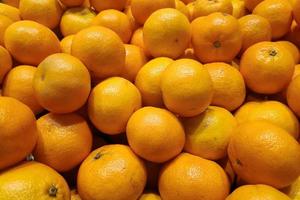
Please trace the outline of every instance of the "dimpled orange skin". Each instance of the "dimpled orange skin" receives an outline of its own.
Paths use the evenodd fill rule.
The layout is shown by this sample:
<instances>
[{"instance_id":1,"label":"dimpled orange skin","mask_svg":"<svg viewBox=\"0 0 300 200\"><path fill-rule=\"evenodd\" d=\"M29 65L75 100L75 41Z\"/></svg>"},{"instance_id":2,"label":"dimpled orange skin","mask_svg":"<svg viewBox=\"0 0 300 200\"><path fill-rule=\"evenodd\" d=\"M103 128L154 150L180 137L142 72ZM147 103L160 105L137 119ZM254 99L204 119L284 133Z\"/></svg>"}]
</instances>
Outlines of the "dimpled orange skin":
<instances>
[{"instance_id":1,"label":"dimpled orange skin","mask_svg":"<svg viewBox=\"0 0 300 200\"><path fill-rule=\"evenodd\" d=\"M60 41L60 42L62 53L64 53L71 54L71 50L72 44L74 37L74 35L69 35L65 37Z\"/></svg>"},{"instance_id":2,"label":"dimpled orange skin","mask_svg":"<svg viewBox=\"0 0 300 200\"><path fill-rule=\"evenodd\" d=\"M122 41L116 33L109 29L104 27L98 26L92 26L81 31L75 35L73 41L71 49L72 55L79 58L94 75L99 78L106 78L111 76L115 76L120 74L125 64L125 54L126 56L125 48Z\"/></svg>"},{"instance_id":3,"label":"dimpled orange skin","mask_svg":"<svg viewBox=\"0 0 300 200\"><path fill-rule=\"evenodd\" d=\"M206 16L212 13L217 12L225 13L231 15L233 11L233 7L231 1L232 0L217 0L213 1L209 0L197 0L196 2L195 0L193 15L193 19L195 19L202 16Z\"/></svg>"},{"instance_id":4,"label":"dimpled orange skin","mask_svg":"<svg viewBox=\"0 0 300 200\"><path fill-rule=\"evenodd\" d=\"M20 13L19 9L9 5L2 3L0 3L0 14L4 15L10 18L14 21L18 21L21 20Z\"/></svg>"},{"instance_id":5,"label":"dimpled orange skin","mask_svg":"<svg viewBox=\"0 0 300 200\"><path fill-rule=\"evenodd\" d=\"M161 198L158 194L149 192L145 193L143 193L143 195L137 200L161 200Z\"/></svg>"},{"instance_id":6,"label":"dimpled orange skin","mask_svg":"<svg viewBox=\"0 0 300 200\"><path fill-rule=\"evenodd\" d=\"M51 168L43 164L33 161L29 162L25 162L17 166L4 171L0 175L0 199L11 200L26 200L33 199L46 200L50 199L57 200L65 200L70 199L70 191L67 183L61 175Z\"/></svg>"},{"instance_id":7,"label":"dimpled orange skin","mask_svg":"<svg viewBox=\"0 0 300 200\"><path fill-rule=\"evenodd\" d=\"M300 117L300 97L299 93L300 85L300 76L296 76L289 84L289 85L287 89L287 101L290 108L295 112L298 117Z\"/></svg>"},{"instance_id":8,"label":"dimpled orange skin","mask_svg":"<svg viewBox=\"0 0 300 200\"><path fill-rule=\"evenodd\" d=\"M129 200L137 199L143 192L146 182L146 170L143 161L136 156L128 146L122 145L106 145L93 151L85 160L81 165L78 173L77 182L78 193L83 200Z\"/></svg>"},{"instance_id":9,"label":"dimpled orange skin","mask_svg":"<svg viewBox=\"0 0 300 200\"><path fill-rule=\"evenodd\" d=\"M294 59L296 65L297 64L299 63L300 53L299 55L299 50L297 46L291 42L287 41L277 41L277 43L281 45L287 49L292 55Z\"/></svg>"},{"instance_id":10,"label":"dimpled orange skin","mask_svg":"<svg viewBox=\"0 0 300 200\"><path fill-rule=\"evenodd\" d=\"M90 0L90 3L93 8L97 11L99 12L103 10L112 9L118 10L122 11L125 7L127 2L127 0L113 0L115 1L109 0L100 0L102 1L96 0Z\"/></svg>"},{"instance_id":11,"label":"dimpled orange skin","mask_svg":"<svg viewBox=\"0 0 300 200\"><path fill-rule=\"evenodd\" d=\"M213 97L213 84L210 76L206 68L203 67L201 63L191 59L179 59L170 64L164 72L161 79L161 87L163 98L164 103L167 108L171 111L181 116L186 117L191 117L199 114L205 110L211 102Z\"/></svg>"},{"instance_id":12,"label":"dimpled orange skin","mask_svg":"<svg viewBox=\"0 0 300 200\"><path fill-rule=\"evenodd\" d=\"M292 23L293 18L292 13L292 8L289 2L285 0L265 0L258 4L253 11L253 14L259 15L266 18L270 23L272 28L272 39L278 39L285 35L289 30Z\"/></svg>"},{"instance_id":13,"label":"dimpled orange skin","mask_svg":"<svg viewBox=\"0 0 300 200\"><path fill-rule=\"evenodd\" d=\"M174 114L164 109L152 107L145 107L136 111L130 118L127 124L126 131L127 139L130 146L136 154L149 161L161 163L165 162L178 155L182 150L184 146L185 141L185 137L184 130L181 124Z\"/></svg>"},{"instance_id":14,"label":"dimpled orange skin","mask_svg":"<svg viewBox=\"0 0 300 200\"><path fill-rule=\"evenodd\" d=\"M185 199L192 200L201 200L205 199L218 200L223 200L228 196L229 192L230 185L226 174L222 168L216 163L191 154L186 153L182 153L172 161L164 165L160 173L159 182L159 191L161 196L163 200L181 200Z\"/></svg>"},{"instance_id":15,"label":"dimpled orange skin","mask_svg":"<svg viewBox=\"0 0 300 200\"><path fill-rule=\"evenodd\" d=\"M25 21L19 21L12 24L7 28L4 37L4 42L7 49L15 59L23 64L37 65L44 59L48 56L52 54L61 52L60 44L58 39L56 35L48 28L40 24L33 21L23 20Z\"/></svg>"},{"instance_id":16,"label":"dimpled orange skin","mask_svg":"<svg viewBox=\"0 0 300 200\"><path fill-rule=\"evenodd\" d=\"M79 6L83 4L85 0L60 0L62 4L63 3L65 6L69 7L72 7Z\"/></svg>"},{"instance_id":17,"label":"dimpled orange skin","mask_svg":"<svg viewBox=\"0 0 300 200\"><path fill-rule=\"evenodd\" d=\"M272 42L260 42L249 47L244 53L241 59L240 66L240 71L243 76L247 86L249 88L255 92L260 93L267 94L271 94L279 92L285 88L292 78L295 64L293 56L289 53L287 49L276 43Z\"/></svg>"},{"instance_id":18,"label":"dimpled orange skin","mask_svg":"<svg viewBox=\"0 0 300 200\"><path fill-rule=\"evenodd\" d=\"M268 122L263 120L253 121L244 123L240 125L232 137L228 147L228 155L233 168L237 175L248 183L253 184L266 184L278 188L282 188L287 186L297 179L300 174L300 170L298 166L300 162L300 146L296 140L285 130Z\"/></svg>"},{"instance_id":19,"label":"dimpled orange skin","mask_svg":"<svg viewBox=\"0 0 300 200\"><path fill-rule=\"evenodd\" d=\"M0 66L0 82L1 84L6 74L11 70L13 63L12 64L12 59L9 53L4 47L0 46L0 61L1 59Z\"/></svg>"},{"instance_id":20,"label":"dimpled orange skin","mask_svg":"<svg viewBox=\"0 0 300 200\"><path fill-rule=\"evenodd\" d=\"M24 159L33 149L36 143L37 137L36 120L34 115L28 106L13 98L9 97L0 97L0 126L1 130L0 137L0 147L1 145L0 154L1 158L0 163L0 170L15 164Z\"/></svg>"},{"instance_id":21,"label":"dimpled orange skin","mask_svg":"<svg viewBox=\"0 0 300 200\"><path fill-rule=\"evenodd\" d=\"M234 58L239 52L242 46L242 35L240 31L238 21L233 16L229 15L225 15L221 13L214 13L205 17L201 17L194 20L192 24L192 45L195 51L195 54L200 61L204 63L215 62L231 62Z\"/></svg>"},{"instance_id":22,"label":"dimpled orange skin","mask_svg":"<svg viewBox=\"0 0 300 200\"><path fill-rule=\"evenodd\" d=\"M54 54L44 59L38 67L34 77L33 84L35 95L39 103L46 109L52 112L57 113L67 113L72 112L78 109L83 106L87 99L91 88L91 84L90 75L87 69L80 60L68 54L62 53L57 53L59 54Z\"/></svg>"},{"instance_id":23,"label":"dimpled orange skin","mask_svg":"<svg viewBox=\"0 0 300 200\"><path fill-rule=\"evenodd\" d=\"M141 96L137 88L129 81L123 78L119 77L113 77L105 80L101 82L95 87L93 89L90 95L88 103L88 111L89 117L92 122L98 129L104 133L112 135L121 133L125 131L127 122L134 111L135 111L141 107Z\"/></svg>"},{"instance_id":24,"label":"dimpled orange skin","mask_svg":"<svg viewBox=\"0 0 300 200\"><path fill-rule=\"evenodd\" d=\"M2 88L2 92L3 96L7 96L12 97L20 101L26 105L36 114L41 113L39 112L43 111L43 107L39 104L35 96L33 88L33 81L34 75L37 69L37 68L33 66L21 65L22 66L17 66L12 69L7 75L3 84Z\"/></svg>"},{"instance_id":25,"label":"dimpled orange skin","mask_svg":"<svg viewBox=\"0 0 300 200\"><path fill-rule=\"evenodd\" d=\"M4 46L4 35L5 31L9 25L11 25L13 22L13 20L8 17L4 15L0 14L0 45L3 46Z\"/></svg>"}]
</instances>

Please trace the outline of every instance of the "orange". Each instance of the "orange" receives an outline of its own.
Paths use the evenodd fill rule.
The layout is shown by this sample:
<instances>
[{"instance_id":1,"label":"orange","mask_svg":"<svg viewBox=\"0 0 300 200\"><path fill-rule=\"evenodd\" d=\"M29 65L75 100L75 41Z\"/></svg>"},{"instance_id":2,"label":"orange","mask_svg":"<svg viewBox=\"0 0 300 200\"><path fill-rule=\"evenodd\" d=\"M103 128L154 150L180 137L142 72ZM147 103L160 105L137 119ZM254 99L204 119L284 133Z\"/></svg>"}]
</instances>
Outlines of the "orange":
<instances>
[{"instance_id":1,"label":"orange","mask_svg":"<svg viewBox=\"0 0 300 200\"><path fill-rule=\"evenodd\" d=\"M233 11L233 7L231 1L232 0L198 0L196 1L195 1L193 13L193 19L195 19L202 16L206 16L212 13L219 12L229 14L231 15Z\"/></svg>"},{"instance_id":2,"label":"orange","mask_svg":"<svg viewBox=\"0 0 300 200\"><path fill-rule=\"evenodd\" d=\"M85 0L60 0L62 4L68 7L70 7L79 6L83 4Z\"/></svg>"},{"instance_id":3,"label":"orange","mask_svg":"<svg viewBox=\"0 0 300 200\"><path fill-rule=\"evenodd\" d=\"M48 28L36 22L32 21L25 20L23 21L19 21L12 24L7 28L4 37L4 42L7 49L16 60L23 64L37 65L48 56L55 53L59 53L61 50L59 41L56 35Z\"/></svg>"},{"instance_id":4,"label":"orange","mask_svg":"<svg viewBox=\"0 0 300 200\"><path fill-rule=\"evenodd\" d=\"M137 200L161 200L161 198L158 194L150 192L145 192L147 193L143 193L142 196Z\"/></svg>"},{"instance_id":5,"label":"orange","mask_svg":"<svg viewBox=\"0 0 300 200\"><path fill-rule=\"evenodd\" d=\"M242 35L242 47L241 51L243 52L248 48L253 45L259 42L266 41L271 41L272 35L272 31L271 26L268 20L258 15L251 14L243 17L239 19L240 31L241 29Z\"/></svg>"},{"instance_id":6,"label":"orange","mask_svg":"<svg viewBox=\"0 0 300 200\"><path fill-rule=\"evenodd\" d=\"M82 199L95 200L105 199L126 200L137 199L142 194L146 181L146 170L143 161L136 156L128 146L122 145L107 145L93 151L80 166L77 179L77 189Z\"/></svg>"},{"instance_id":7,"label":"orange","mask_svg":"<svg viewBox=\"0 0 300 200\"><path fill-rule=\"evenodd\" d=\"M271 200L291 200L288 196L272 187L267 185L259 184L257 185L246 185L239 187L232 192L226 199L227 200L254 200L258 199Z\"/></svg>"},{"instance_id":8,"label":"orange","mask_svg":"<svg viewBox=\"0 0 300 200\"><path fill-rule=\"evenodd\" d=\"M265 0L244 0L245 4L245 6L251 13L257 5L263 1Z\"/></svg>"},{"instance_id":9,"label":"orange","mask_svg":"<svg viewBox=\"0 0 300 200\"><path fill-rule=\"evenodd\" d=\"M178 10L171 8L164 8L166 9L161 9L152 13L145 23L143 29L143 31L145 47L150 53L153 57L159 57L164 56L169 57L174 59L179 57L189 45L191 36L190 24L188 18Z\"/></svg>"},{"instance_id":10,"label":"orange","mask_svg":"<svg viewBox=\"0 0 300 200\"><path fill-rule=\"evenodd\" d=\"M266 120L271 123L284 129L292 136L297 139L299 135L299 123L297 118L291 110L285 105L279 102L275 101L262 101L260 102L256 101L252 101L254 102L250 102L243 104L235 114L235 116L237 120L240 124L245 122L257 120Z\"/></svg>"},{"instance_id":11,"label":"orange","mask_svg":"<svg viewBox=\"0 0 300 200\"><path fill-rule=\"evenodd\" d=\"M131 7L132 6L127 6L124 11L124 12L127 16L131 25L132 32L133 31L134 31L140 27L140 26L135 19L132 14Z\"/></svg>"},{"instance_id":12,"label":"orange","mask_svg":"<svg viewBox=\"0 0 300 200\"><path fill-rule=\"evenodd\" d=\"M70 8L64 12L60 22L60 30L64 37L65 36L66 36L77 33L83 29L89 27L92 23L92 22L96 15L96 13L90 9L85 7L76 7L74 8Z\"/></svg>"},{"instance_id":13,"label":"orange","mask_svg":"<svg viewBox=\"0 0 300 200\"><path fill-rule=\"evenodd\" d=\"M20 13L19 9L9 5L2 3L0 3L0 14L3 15L4 15L10 18L14 21L17 21L21 20Z\"/></svg>"},{"instance_id":14,"label":"orange","mask_svg":"<svg viewBox=\"0 0 300 200\"><path fill-rule=\"evenodd\" d=\"M4 46L4 35L5 31L9 25L11 25L13 22L13 20L8 17L4 15L1 15L0 13L0 45Z\"/></svg>"},{"instance_id":15,"label":"orange","mask_svg":"<svg viewBox=\"0 0 300 200\"><path fill-rule=\"evenodd\" d=\"M143 50L139 47L135 45L125 44L126 57L125 62L125 67L124 67L120 76L132 82L134 81L137 74L141 68L147 61L147 59Z\"/></svg>"},{"instance_id":16,"label":"orange","mask_svg":"<svg viewBox=\"0 0 300 200\"><path fill-rule=\"evenodd\" d=\"M13 63L12 64L12 59L9 53L4 47L0 46L0 61L1 59L0 66L0 84L1 84L6 74L11 70Z\"/></svg>"},{"instance_id":17,"label":"orange","mask_svg":"<svg viewBox=\"0 0 300 200\"><path fill-rule=\"evenodd\" d=\"M185 2L183 3L188 4L194 2L196 0L182 0L182 2Z\"/></svg>"},{"instance_id":18,"label":"orange","mask_svg":"<svg viewBox=\"0 0 300 200\"><path fill-rule=\"evenodd\" d=\"M121 133L125 131L127 122L132 114L141 107L141 96L137 88L129 81L123 78L119 77L113 77L105 80L101 82L95 87L93 89L90 95L88 103L88 111L89 117L92 122L101 132L112 135Z\"/></svg>"},{"instance_id":19,"label":"orange","mask_svg":"<svg viewBox=\"0 0 300 200\"><path fill-rule=\"evenodd\" d=\"M284 39L293 43L299 48L300 48L300 27L294 20L289 31L284 38Z\"/></svg>"},{"instance_id":20,"label":"orange","mask_svg":"<svg viewBox=\"0 0 300 200\"><path fill-rule=\"evenodd\" d=\"M296 76L289 84L287 90L287 101L289 106L298 117L300 116L300 97L299 93L300 85L300 76Z\"/></svg>"},{"instance_id":21,"label":"orange","mask_svg":"<svg viewBox=\"0 0 300 200\"><path fill-rule=\"evenodd\" d=\"M217 163L186 153L182 153L177 157L169 163L165 164L161 171L159 179L159 190L162 200L200 200L204 199L223 200L226 198L229 193L229 182L225 172Z\"/></svg>"},{"instance_id":22,"label":"orange","mask_svg":"<svg viewBox=\"0 0 300 200\"><path fill-rule=\"evenodd\" d=\"M180 0L175 0L175 8L181 12L189 19L190 15L189 17L189 11L185 4Z\"/></svg>"},{"instance_id":23,"label":"orange","mask_svg":"<svg viewBox=\"0 0 300 200\"><path fill-rule=\"evenodd\" d=\"M130 43L131 44L138 46L143 49L144 52L147 57L151 57L151 56L148 50L145 48L143 32L143 28L139 28L137 29L136 29L134 33L133 32L132 37Z\"/></svg>"},{"instance_id":24,"label":"orange","mask_svg":"<svg viewBox=\"0 0 300 200\"><path fill-rule=\"evenodd\" d=\"M74 113L66 114L56 114L50 113L41 117L37 120L38 138L36 146L33 153L35 160L45 164L60 172L64 172L72 169L82 162L86 158L90 152L92 147L92 134L86 121L79 115Z\"/></svg>"},{"instance_id":25,"label":"orange","mask_svg":"<svg viewBox=\"0 0 300 200\"><path fill-rule=\"evenodd\" d=\"M65 37L60 41L60 42L62 53L64 53L71 54L71 50L72 44L74 37L74 35L69 35Z\"/></svg>"},{"instance_id":26,"label":"orange","mask_svg":"<svg viewBox=\"0 0 300 200\"><path fill-rule=\"evenodd\" d=\"M232 15L236 18L237 18L237 19L242 17L246 15L248 12L245 6L245 0L231 0L233 9L232 11Z\"/></svg>"},{"instance_id":27,"label":"orange","mask_svg":"<svg viewBox=\"0 0 300 200\"><path fill-rule=\"evenodd\" d=\"M93 26L82 30L74 36L72 47L71 51L74 56L79 58L94 75L99 78L106 78L111 76L115 76L120 74L125 64L125 48L122 41L116 33L109 29L105 27L97 26Z\"/></svg>"},{"instance_id":28,"label":"orange","mask_svg":"<svg viewBox=\"0 0 300 200\"><path fill-rule=\"evenodd\" d=\"M19 4L19 0L2 0L3 3L14 7L18 8Z\"/></svg>"},{"instance_id":29,"label":"orange","mask_svg":"<svg viewBox=\"0 0 300 200\"><path fill-rule=\"evenodd\" d=\"M0 199L10 200L14 200L16 199L20 200L37 199L52 199L61 200L70 199L70 193L69 188L67 183L61 175L51 168L43 164L36 162L32 161L30 162L25 162L17 166L2 172L0 175Z\"/></svg>"},{"instance_id":30,"label":"orange","mask_svg":"<svg viewBox=\"0 0 300 200\"><path fill-rule=\"evenodd\" d=\"M242 37L238 22L233 16L229 15L225 15L221 13L214 13L205 17L201 17L194 20L192 24L192 45L195 51L195 54L201 62L207 63L210 62L231 62L241 49L242 45Z\"/></svg>"},{"instance_id":31,"label":"orange","mask_svg":"<svg viewBox=\"0 0 300 200\"><path fill-rule=\"evenodd\" d=\"M33 88L33 81L34 75L37 69L37 68L33 66L21 65L20 66L14 67L7 75L3 84L2 91L2 95L12 97L20 101L26 105L36 114L40 113L43 109L36 99Z\"/></svg>"},{"instance_id":32,"label":"orange","mask_svg":"<svg viewBox=\"0 0 300 200\"><path fill-rule=\"evenodd\" d=\"M131 9L133 17L135 18L138 23L143 24L144 24L151 14L160 9L167 8L175 8L175 0L142 0L144 1L138 0L131 0Z\"/></svg>"},{"instance_id":33,"label":"orange","mask_svg":"<svg viewBox=\"0 0 300 200\"><path fill-rule=\"evenodd\" d=\"M298 164L300 161L300 146L296 140L285 130L265 120L246 122L240 125L229 142L228 151L229 158L233 168L237 175L248 183L253 184L266 184L278 188L282 188L287 186L297 179L300 174L300 170Z\"/></svg>"},{"instance_id":34,"label":"orange","mask_svg":"<svg viewBox=\"0 0 300 200\"><path fill-rule=\"evenodd\" d=\"M45 0L41 1L31 0L20 0L19 6L20 14L23 20L30 20L35 21L52 29L58 26L62 15L63 14L63 10L60 4L57 0Z\"/></svg>"},{"instance_id":35,"label":"orange","mask_svg":"<svg viewBox=\"0 0 300 200\"><path fill-rule=\"evenodd\" d=\"M87 99L89 95L90 89L90 76L88 71L86 67L76 58L68 54L60 53L58 54L54 54L48 57L40 63L35 74L33 82L33 86L36 98L41 105L46 109L52 112L57 113L67 113L72 112L78 109L83 106Z\"/></svg>"},{"instance_id":36,"label":"orange","mask_svg":"<svg viewBox=\"0 0 300 200\"><path fill-rule=\"evenodd\" d=\"M297 46L291 42L287 41L278 41L277 43L281 45L287 49L292 55L294 59L296 64L300 63L299 62L300 54L299 55L299 50Z\"/></svg>"},{"instance_id":37,"label":"orange","mask_svg":"<svg viewBox=\"0 0 300 200\"><path fill-rule=\"evenodd\" d=\"M93 20L93 25L97 25L106 27L117 33L124 43L128 43L131 37L132 33L132 29L131 24L127 15L120 11L112 9L108 9L108 10L101 11Z\"/></svg>"},{"instance_id":38,"label":"orange","mask_svg":"<svg viewBox=\"0 0 300 200\"><path fill-rule=\"evenodd\" d=\"M164 109L152 107L145 107L136 111L130 118L127 124L126 131L127 139L130 146L136 154L145 159L149 161L154 162L160 163L165 162L178 155L182 150L184 146L185 140L185 134L182 126L176 116Z\"/></svg>"},{"instance_id":39,"label":"orange","mask_svg":"<svg viewBox=\"0 0 300 200\"><path fill-rule=\"evenodd\" d=\"M72 190L71 193L71 200L82 200L77 191L78 190Z\"/></svg>"},{"instance_id":40,"label":"orange","mask_svg":"<svg viewBox=\"0 0 300 200\"><path fill-rule=\"evenodd\" d=\"M240 66L240 71L243 76L247 86L248 87L255 92L259 93L268 94L272 94L277 93L284 89L290 81L293 75L295 62L293 57L286 48L276 43L272 42L261 42L253 45L246 50L243 55L241 59Z\"/></svg>"},{"instance_id":41,"label":"orange","mask_svg":"<svg viewBox=\"0 0 300 200\"><path fill-rule=\"evenodd\" d=\"M189 19L191 22L194 18L193 17L194 8L195 4L195 1L192 2L187 4L186 6L189 12Z\"/></svg>"},{"instance_id":42,"label":"orange","mask_svg":"<svg viewBox=\"0 0 300 200\"><path fill-rule=\"evenodd\" d=\"M142 67L138 73L135 80L135 84L137 88L138 88L140 92L142 97L143 105L148 106L163 107L164 104L163 101L161 89L161 78L163 73L169 64L170 64L174 61L172 59L165 57L160 57L151 60Z\"/></svg>"},{"instance_id":43,"label":"orange","mask_svg":"<svg viewBox=\"0 0 300 200\"><path fill-rule=\"evenodd\" d=\"M213 97L213 83L207 69L198 62L194 60L190 59L181 59L177 60L169 65L162 75L161 88L163 96L163 100L166 107L171 111L181 116L186 117L191 117L199 114L203 112L208 106L211 102Z\"/></svg>"},{"instance_id":44,"label":"orange","mask_svg":"<svg viewBox=\"0 0 300 200\"><path fill-rule=\"evenodd\" d=\"M230 112L223 108L214 106L210 106L201 114L197 116L190 118L183 118L182 121L185 130L186 136L186 141L184 149L187 152L207 159L214 160L218 160L225 157L227 154L227 147L230 139L234 131L237 127L237 121Z\"/></svg>"},{"instance_id":45,"label":"orange","mask_svg":"<svg viewBox=\"0 0 300 200\"><path fill-rule=\"evenodd\" d=\"M100 0L102 1L96 0L90 0L90 3L93 8L97 11L99 12L103 10L112 9L118 10L122 11L125 7L127 2L127 0Z\"/></svg>"},{"instance_id":46,"label":"orange","mask_svg":"<svg viewBox=\"0 0 300 200\"><path fill-rule=\"evenodd\" d=\"M253 11L253 14L259 15L266 18L270 23L272 28L272 39L276 39L280 38L286 34L289 30L292 23L292 8L289 2L285 0L265 0L263 1L257 5Z\"/></svg>"},{"instance_id":47,"label":"orange","mask_svg":"<svg viewBox=\"0 0 300 200\"><path fill-rule=\"evenodd\" d=\"M13 98L9 97L0 97L0 125L1 129L0 138L0 147L1 145L0 154L1 158L0 163L0 170L13 165L24 159L33 149L36 143L37 137L36 121L34 115L28 106ZM0 195L1 198L2 191Z\"/></svg>"},{"instance_id":48,"label":"orange","mask_svg":"<svg viewBox=\"0 0 300 200\"><path fill-rule=\"evenodd\" d=\"M292 8L293 6L293 13L294 19L298 22L296 23L300 24L300 0L294 0L293 3Z\"/></svg>"},{"instance_id":49,"label":"orange","mask_svg":"<svg viewBox=\"0 0 300 200\"><path fill-rule=\"evenodd\" d=\"M246 89L243 77L239 71L235 68L228 64L219 62L220 63L212 63L204 65L208 71L211 77L213 84L214 92L213 98L211 104L222 107L230 111L237 109L244 101L246 94Z\"/></svg>"},{"instance_id":50,"label":"orange","mask_svg":"<svg viewBox=\"0 0 300 200\"><path fill-rule=\"evenodd\" d=\"M300 75L300 64L296 64L298 65L295 65L295 70L293 75L293 79L299 75Z\"/></svg>"},{"instance_id":51,"label":"orange","mask_svg":"<svg viewBox=\"0 0 300 200\"><path fill-rule=\"evenodd\" d=\"M300 177L298 177L291 185L281 190L286 194L293 200L298 200L300 196Z\"/></svg>"}]
</instances>

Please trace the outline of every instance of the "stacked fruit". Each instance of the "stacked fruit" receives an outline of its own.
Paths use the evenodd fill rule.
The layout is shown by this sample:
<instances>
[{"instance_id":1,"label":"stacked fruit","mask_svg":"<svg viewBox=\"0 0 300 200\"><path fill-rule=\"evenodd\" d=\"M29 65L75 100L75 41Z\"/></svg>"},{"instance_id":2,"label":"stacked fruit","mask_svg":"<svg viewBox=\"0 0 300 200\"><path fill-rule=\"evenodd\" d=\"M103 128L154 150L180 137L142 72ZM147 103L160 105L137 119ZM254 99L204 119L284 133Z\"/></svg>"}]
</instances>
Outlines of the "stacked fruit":
<instances>
[{"instance_id":1,"label":"stacked fruit","mask_svg":"<svg viewBox=\"0 0 300 200\"><path fill-rule=\"evenodd\" d=\"M0 200L79 200L258 200L300 200L300 147L299 143L300 89L300 0L91 0L2 0L0 6Z\"/></svg>"}]
</instances>

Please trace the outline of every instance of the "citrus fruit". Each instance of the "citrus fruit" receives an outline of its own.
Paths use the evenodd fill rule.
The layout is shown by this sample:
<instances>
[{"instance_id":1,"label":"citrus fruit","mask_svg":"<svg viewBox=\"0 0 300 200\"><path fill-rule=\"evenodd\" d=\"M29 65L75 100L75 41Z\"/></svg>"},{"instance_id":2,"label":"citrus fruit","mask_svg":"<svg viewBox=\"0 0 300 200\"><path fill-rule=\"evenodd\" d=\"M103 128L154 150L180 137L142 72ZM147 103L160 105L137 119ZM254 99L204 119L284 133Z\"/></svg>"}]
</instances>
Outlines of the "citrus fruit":
<instances>
[{"instance_id":1,"label":"citrus fruit","mask_svg":"<svg viewBox=\"0 0 300 200\"><path fill-rule=\"evenodd\" d=\"M137 200L161 200L161 198L158 194L150 192L146 192L148 193L143 193L142 196Z\"/></svg>"},{"instance_id":2,"label":"citrus fruit","mask_svg":"<svg viewBox=\"0 0 300 200\"><path fill-rule=\"evenodd\" d=\"M218 12L229 14L231 15L233 11L233 7L231 1L232 0L213 0L215 1L209 0L196 0L194 5L193 16L194 19L202 16L206 16L213 13Z\"/></svg>"},{"instance_id":3,"label":"citrus fruit","mask_svg":"<svg viewBox=\"0 0 300 200\"><path fill-rule=\"evenodd\" d=\"M255 7L260 3L265 0L244 0L245 4L245 6L251 13Z\"/></svg>"},{"instance_id":4,"label":"citrus fruit","mask_svg":"<svg viewBox=\"0 0 300 200\"><path fill-rule=\"evenodd\" d=\"M284 38L284 39L293 43L299 48L300 48L300 27L294 20L293 22L289 30L289 31Z\"/></svg>"},{"instance_id":5,"label":"citrus fruit","mask_svg":"<svg viewBox=\"0 0 300 200\"><path fill-rule=\"evenodd\" d=\"M245 6L245 1L243 0L231 0L233 10L232 11L232 15L236 18L238 19L246 15L247 15L248 12Z\"/></svg>"},{"instance_id":6,"label":"citrus fruit","mask_svg":"<svg viewBox=\"0 0 300 200\"><path fill-rule=\"evenodd\" d=\"M84 0L60 0L61 3L64 3L62 4L68 7L80 6L81 5L84 3Z\"/></svg>"},{"instance_id":7,"label":"citrus fruit","mask_svg":"<svg viewBox=\"0 0 300 200\"><path fill-rule=\"evenodd\" d=\"M299 91L298 93L300 86L300 76L296 76L290 83L287 89L287 101L289 106L298 117L300 116L300 103L299 103L300 98Z\"/></svg>"},{"instance_id":8,"label":"citrus fruit","mask_svg":"<svg viewBox=\"0 0 300 200\"><path fill-rule=\"evenodd\" d=\"M189 11L185 4L180 0L175 0L175 8L185 15L189 20L190 15L189 17Z\"/></svg>"},{"instance_id":9,"label":"citrus fruit","mask_svg":"<svg viewBox=\"0 0 300 200\"><path fill-rule=\"evenodd\" d=\"M10 18L4 15L0 14L0 45L3 46L4 46L4 35L5 31L9 25L11 25L13 22L14 21Z\"/></svg>"},{"instance_id":10,"label":"citrus fruit","mask_svg":"<svg viewBox=\"0 0 300 200\"><path fill-rule=\"evenodd\" d=\"M3 3L14 7L18 8L19 4L19 0L2 0Z\"/></svg>"},{"instance_id":11,"label":"citrus fruit","mask_svg":"<svg viewBox=\"0 0 300 200\"><path fill-rule=\"evenodd\" d=\"M134 31L140 27L140 26L133 16L132 14L131 7L132 6L127 6L124 11L124 12L127 16L131 25L131 30Z\"/></svg>"},{"instance_id":12,"label":"citrus fruit","mask_svg":"<svg viewBox=\"0 0 300 200\"><path fill-rule=\"evenodd\" d=\"M15 7L2 3L0 3L0 14L3 15L4 15L10 18L14 21L18 21L21 20L20 13L19 9Z\"/></svg>"},{"instance_id":13,"label":"citrus fruit","mask_svg":"<svg viewBox=\"0 0 300 200\"><path fill-rule=\"evenodd\" d=\"M72 190L71 193L71 200L82 200L77 191L78 190Z\"/></svg>"},{"instance_id":14,"label":"citrus fruit","mask_svg":"<svg viewBox=\"0 0 300 200\"><path fill-rule=\"evenodd\" d=\"M12 59L9 53L4 47L0 46L0 61L1 59L0 66L0 82L1 84L6 74L11 70L13 63L12 64Z\"/></svg>"},{"instance_id":15,"label":"citrus fruit","mask_svg":"<svg viewBox=\"0 0 300 200\"><path fill-rule=\"evenodd\" d=\"M133 32L132 37L130 41L130 45L131 44L138 46L143 49L144 52L147 57L151 57L151 56L148 50L145 48L143 32L143 28L139 28L134 31L136 32Z\"/></svg>"},{"instance_id":16,"label":"citrus fruit","mask_svg":"<svg viewBox=\"0 0 300 200\"><path fill-rule=\"evenodd\" d=\"M299 55L299 50L297 46L291 42L287 41L277 41L277 43L281 45L287 49L292 55L296 64L300 63L299 62L300 54Z\"/></svg>"},{"instance_id":17,"label":"citrus fruit","mask_svg":"<svg viewBox=\"0 0 300 200\"><path fill-rule=\"evenodd\" d=\"M294 0L293 3L292 7L293 5L293 15L298 24L300 24L300 1L298 0Z\"/></svg>"},{"instance_id":18,"label":"citrus fruit","mask_svg":"<svg viewBox=\"0 0 300 200\"><path fill-rule=\"evenodd\" d=\"M74 35L69 35L65 37L60 41L60 42L62 53L64 53L71 54L71 50L72 44L74 37Z\"/></svg>"},{"instance_id":19,"label":"citrus fruit","mask_svg":"<svg viewBox=\"0 0 300 200\"><path fill-rule=\"evenodd\" d=\"M103 10L111 9L122 10L125 8L127 1L128 0L100 0L102 1L96 0L88 0L90 1L90 5L97 11L99 12Z\"/></svg>"}]
</instances>

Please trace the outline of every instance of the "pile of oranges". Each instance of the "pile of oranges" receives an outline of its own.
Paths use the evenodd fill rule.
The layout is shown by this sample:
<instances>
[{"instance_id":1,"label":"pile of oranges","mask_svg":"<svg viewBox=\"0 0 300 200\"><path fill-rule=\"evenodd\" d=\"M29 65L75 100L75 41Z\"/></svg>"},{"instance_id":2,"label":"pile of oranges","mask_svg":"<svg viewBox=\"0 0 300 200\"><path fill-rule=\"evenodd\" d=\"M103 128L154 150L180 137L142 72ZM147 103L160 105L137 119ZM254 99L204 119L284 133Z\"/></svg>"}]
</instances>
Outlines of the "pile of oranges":
<instances>
[{"instance_id":1,"label":"pile of oranges","mask_svg":"<svg viewBox=\"0 0 300 200\"><path fill-rule=\"evenodd\" d=\"M299 143L300 85L300 0L2 0L0 6L0 200L196 200L300 200L300 147Z\"/></svg>"}]
</instances>

